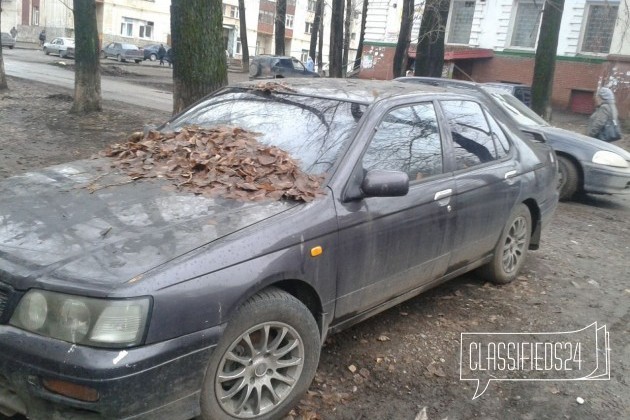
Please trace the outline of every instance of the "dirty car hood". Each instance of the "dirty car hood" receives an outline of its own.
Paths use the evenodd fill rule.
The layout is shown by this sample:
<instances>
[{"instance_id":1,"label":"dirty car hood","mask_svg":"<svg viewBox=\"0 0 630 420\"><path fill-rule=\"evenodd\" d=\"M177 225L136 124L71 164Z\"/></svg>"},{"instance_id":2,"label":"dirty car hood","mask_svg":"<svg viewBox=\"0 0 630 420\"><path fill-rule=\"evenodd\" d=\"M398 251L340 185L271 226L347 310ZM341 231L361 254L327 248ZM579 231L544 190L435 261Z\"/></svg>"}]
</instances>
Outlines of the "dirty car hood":
<instances>
[{"instance_id":1,"label":"dirty car hood","mask_svg":"<svg viewBox=\"0 0 630 420\"><path fill-rule=\"evenodd\" d=\"M291 202L247 202L209 198L179 191L168 181L159 179L136 181L111 169L107 160L97 159L56 166L0 181L0 277L21 289L35 286L45 277L54 282L90 285L106 290L201 246L297 205Z\"/></svg>"}]
</instances>

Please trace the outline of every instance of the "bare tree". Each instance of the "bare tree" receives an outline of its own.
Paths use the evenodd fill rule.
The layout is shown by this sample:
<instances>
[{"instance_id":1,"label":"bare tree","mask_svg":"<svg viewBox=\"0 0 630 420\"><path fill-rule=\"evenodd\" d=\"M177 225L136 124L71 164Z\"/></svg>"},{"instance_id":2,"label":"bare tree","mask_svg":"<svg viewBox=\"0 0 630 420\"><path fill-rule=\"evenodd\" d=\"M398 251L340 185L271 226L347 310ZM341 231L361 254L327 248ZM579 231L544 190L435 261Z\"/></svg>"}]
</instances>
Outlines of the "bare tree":
<instances>
[{"instance_id":1,"label":"bare tree","mask_svg":"<svg viewBox=\"0 0 630 420\"><path fill-rule=\"evenodd\" d=\"M353 0L346 0L346 9L344 27L344 37L343 52L342 65L343 69L342 74L345 78L347 74L347 69L349 52L349 48L351 36L351 26L353 15Z\"/></svg>"},{"instance_id":2,"label":"bare tree","mask_svg":"<svg viewBox=\"0 0 630 420\"><path fill-rule=\"evenodd\" d=\"M4 67L4 62L3 58L1 40L0 43L0 91L3 91L8 90L8 86ZM2 11L2 3L0 0L0 15Z\"/></svg>"},{"instance_id":3,"label":"bare tree","mask_svg":"<svg viewBox=\"0 0 630 420\"><path fill-rule=\"evenodd\" d=\"M275 55L285 55L285 32L286 14L286 10L287 0L277 0L276 5L275 28Z\"/></svg>"},{"instance_id":4,"label":"bare tree","mask_svg":"<svg viewBox=\"0 0 630 420\"><path fill-rule=\"evenodd\" d=\"M537 48L535 57L534 72L532 84L532 109L548 121L551 117L551 104L550 102L552 94L557 49L561 22L564 4L564 0L547 0L544 6Z\"/></svg>"},{"instance_id":5,"label":"bare tree","mask_svg":"<svg viewBox=\"0 0 630 420\"><path fill-rule=\"evenodd\" d=\"M331 32L330 39L329 65L330 77L334 77L338 78L342 77L342 64L343 42L344 5L345 1L343 0L332 0Z\"/></svg>"},{"instance_id":6,"label":"bare tree","mask_svg":"<svg viewBox=\"0 0 630 420\"><path fill-rule=\"evenodd\" d=\"M414 75L421 76L441 77L444 63L444 53L445 27L448 16L449 8L449 0L426 0L425 7L422 17L418 42L416 52L416 58Z\"/></svg>"},{"instance_id":7,"label":"bare tree","mask_svg":"<svg viewBox=\"0 0 630 420\"><path fill-rule=\"evenodd\" d=\"M316 56L316 49L317 43L320 24L322 17L324 2L323 0L316 0L314 20L311 27L311 34L309 50L309 56L315 60ZM321 66L320 60L318 60L318 64Z\"/></svg>"},{"instance_id":8,"label":"bare tree","mask_svg":"<svg viewBox=\"0 0 630 420\"><path fill-rule=\"evenodd\" d=\"M101 85L99 52L98 33L96 15L96 2L88 0L73 0L73 10L75 34L75 79L74 100L70 113L85 114L102 110Z\"/></svg>"},{"instance_id":9,"label":"bare tree","mask_svg":"<svg viewBox=\"0 0 630 420\"><path fill-rule=\"evenodd\" d=\"M223 39L222 8L222 0L172 0L171 7L171 32L174 57L173 70L173 112L178 113L208 94L228 84L225 51Z\"/></svg>"},{"instance_id":10,"label":"bare tree","mask_svg":"<svg viewBox=\"0 0 630 420\"><path fill-rule=\"evenodd\" d=\"M404 0L399 34L394 56L393 65L393 73L394 77L404 76L407 64L407 52L410 42L411 34L411 30L413 22L414 6L414 0Z\"/></svg>"},{"instance_id":11,"label":"bare tree","mask_svg":"<svg viewBox=\"0 0 630 420\"><path fill-rule=\"evenodd\" d=\"M245 1L243 0L239 0L239 15L240 31L240 35L242 54L242 67L243 71L247 72L249 67L249 52L247 34Z\"/></svg>"},{"instance_id":12,"label":"bare tree","mask_svg":"<svg viewBox=\"0 0 630 420\"><path fill-rule=\"evenodd\" d=\"M323 38L324 28L323 24L324 18L324 4L322 1L321 10L321 16L317 30L319 32L318 43L318 51L317 56L318 68L318 72L322 73L323 67Z\"/></svg>"},{"instance_id":13,"label":"bare tree","mask_svg":"<svg viewBox=\"0 0 630 420\"><path fill-rule=\"evenodd\" d=\"M363 0L362 14L361 19L361 26L360 30L359 41L357 49L357 53L354 64L353 69L360 68L363 46L365 36L366 20L368 9L368 0Z\"/></svg>"}]
</instances>

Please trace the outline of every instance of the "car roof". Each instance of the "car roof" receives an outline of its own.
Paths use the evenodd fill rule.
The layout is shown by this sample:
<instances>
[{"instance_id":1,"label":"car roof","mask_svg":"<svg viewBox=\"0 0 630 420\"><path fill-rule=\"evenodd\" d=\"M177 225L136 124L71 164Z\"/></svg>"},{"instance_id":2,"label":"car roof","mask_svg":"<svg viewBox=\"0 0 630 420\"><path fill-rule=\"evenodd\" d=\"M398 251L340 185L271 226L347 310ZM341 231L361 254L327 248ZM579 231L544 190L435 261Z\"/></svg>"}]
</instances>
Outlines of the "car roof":
<instances>
[{"instance_id":1,"label":"car roof","mask_svg":"<svg viewBox=\"0 0 630 420\"><path fill-rule=\"evenodd\" d=\"M283 92L282 86L285 86L291 90L283 90L302 95L370 104L382 99L412 94L448 94L449 90L442 87L437 87L420 84L413 85L396 81L371 80L361 79L317 78L286 78L279 82L275 80L271 82L256 80L238 83L231 86L259 90L265 90L265 86L274 91L274 85L280 85L278 91Z\"/></svg>"}]
</instances>

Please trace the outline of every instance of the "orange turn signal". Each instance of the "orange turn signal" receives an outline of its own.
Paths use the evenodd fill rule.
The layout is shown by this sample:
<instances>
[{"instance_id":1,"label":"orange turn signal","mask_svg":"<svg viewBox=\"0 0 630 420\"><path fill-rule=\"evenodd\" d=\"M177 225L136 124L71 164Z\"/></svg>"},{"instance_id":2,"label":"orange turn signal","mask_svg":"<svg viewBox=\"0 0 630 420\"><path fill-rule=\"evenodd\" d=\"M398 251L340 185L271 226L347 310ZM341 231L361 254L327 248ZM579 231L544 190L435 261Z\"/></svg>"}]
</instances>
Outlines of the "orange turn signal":
<instances>
[{"instance_id":1,"label":"orange turn signal","mask_svg":"<svg viewBox=\"0 0 630 420\"><path fill-rule=\"evenodd\" d=\"M99 395L98 391L92 388L60 380L50 379L43 379L42 383L46 389L57 394L71 398L87 402L94 402L99 400Z\"/></svg>"},{"instance_id":2,"label":"orange turn signal","mask_svg":"<svg viewBox=\"0 0 630 420\"><path fill-rule=\"evenodd\" d=\"M310 252L312 257L315 257L321 255L323 252L323 250L321 246L312 247Z\"/></svg>"}]
</instances>

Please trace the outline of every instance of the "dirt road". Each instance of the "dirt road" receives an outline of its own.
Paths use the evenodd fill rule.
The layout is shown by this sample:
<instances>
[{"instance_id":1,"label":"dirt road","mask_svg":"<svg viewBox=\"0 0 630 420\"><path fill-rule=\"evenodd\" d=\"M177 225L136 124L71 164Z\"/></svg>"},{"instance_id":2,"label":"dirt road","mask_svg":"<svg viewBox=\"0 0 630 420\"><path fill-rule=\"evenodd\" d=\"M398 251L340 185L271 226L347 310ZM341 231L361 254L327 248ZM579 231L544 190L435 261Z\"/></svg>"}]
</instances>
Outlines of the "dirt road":
<instances>
[{"instance_id":1,"label":"dirt road","mask_svg":"<svg viewBox=\"0 0 630 420\"><path fill-rule=\"evenodd\" d=\"M394 308L342 333L329 337L323 350L316 379L308 394L293 414L295 418L314 419L506 419L592 419L618 419L630 417L630 196L588 196L575 202L560 204L552 224L544 233L540 250L531 253L522 276L512 284L500 287L486 283L473 275L464 276ZM167 113L107 101L104 113L79 119L68 114L70 91L9 77L11 91L0 96L0 178L56 163L86 157L148 123L157 123L167 118ZM460 334L468 332L549 332L578 330L595 322L606 326L610 334L610 381L553 381L491 382L485 394L474 400L475 383L460 380ZM557 124L583 131L584 118L562 114L555 120ZM630 146L627 137L620 145Z\"/></svg>"}]
</instances>

